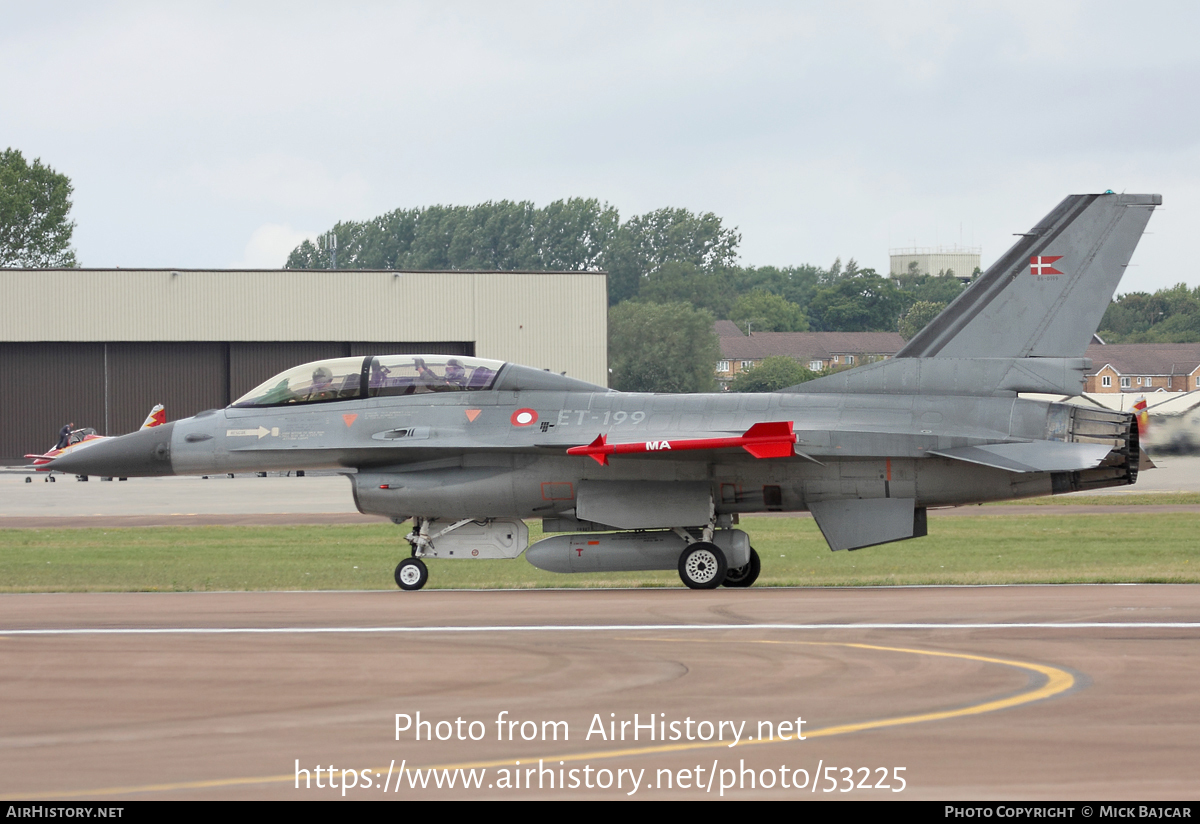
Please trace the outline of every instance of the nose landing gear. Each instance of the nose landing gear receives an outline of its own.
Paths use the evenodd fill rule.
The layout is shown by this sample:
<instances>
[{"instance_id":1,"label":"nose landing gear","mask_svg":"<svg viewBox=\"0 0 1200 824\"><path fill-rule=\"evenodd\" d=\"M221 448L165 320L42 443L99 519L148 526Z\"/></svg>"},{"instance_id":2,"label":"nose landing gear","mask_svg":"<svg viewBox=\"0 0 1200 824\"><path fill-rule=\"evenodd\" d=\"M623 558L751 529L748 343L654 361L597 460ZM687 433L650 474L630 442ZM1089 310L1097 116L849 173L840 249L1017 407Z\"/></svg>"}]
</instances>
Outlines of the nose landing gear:
<instances>
[{"instance_id":1,"label":"nose landing gear","mask_svg":"<svg viewBox=\"0 0 1200 824\"><path fill-rule=\"evenodd\" d=\"M411 591L419 590L427 583L429 574L428 569L421 559L413 557L402 560L395 570L395 581L402 590Z\"/></svg>"}]
</instances>

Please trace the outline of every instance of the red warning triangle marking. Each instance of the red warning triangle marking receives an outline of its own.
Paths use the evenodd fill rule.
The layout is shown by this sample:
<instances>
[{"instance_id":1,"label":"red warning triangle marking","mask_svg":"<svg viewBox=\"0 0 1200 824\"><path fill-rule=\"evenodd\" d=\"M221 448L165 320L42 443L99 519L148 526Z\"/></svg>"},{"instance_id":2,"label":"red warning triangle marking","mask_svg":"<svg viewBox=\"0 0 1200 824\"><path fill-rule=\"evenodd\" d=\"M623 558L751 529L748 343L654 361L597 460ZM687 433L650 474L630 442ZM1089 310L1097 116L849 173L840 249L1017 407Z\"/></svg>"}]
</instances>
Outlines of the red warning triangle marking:
<instances>
[{"instance_id":1,"label":"red warning triangle marking","mask_svg":"<svg viewBox=\"0 0 1200 824\"><path fill-rule=\"evenodd\" d=\"M465 412L468 421L472 422L480 415L481 411L480 409L466 409Z\"/></svg>"},{"instance_id":2,"label":"red warning triangle marking","mask_svg":"<svg viewBox=\"0 0 1200 824\"><path fill-rule=\"evenodd\" d=\"M358 416L356 413L348 413L342 415L344 421L346 426L349 427L354 423Z\"/></svg>"}]
</instances>

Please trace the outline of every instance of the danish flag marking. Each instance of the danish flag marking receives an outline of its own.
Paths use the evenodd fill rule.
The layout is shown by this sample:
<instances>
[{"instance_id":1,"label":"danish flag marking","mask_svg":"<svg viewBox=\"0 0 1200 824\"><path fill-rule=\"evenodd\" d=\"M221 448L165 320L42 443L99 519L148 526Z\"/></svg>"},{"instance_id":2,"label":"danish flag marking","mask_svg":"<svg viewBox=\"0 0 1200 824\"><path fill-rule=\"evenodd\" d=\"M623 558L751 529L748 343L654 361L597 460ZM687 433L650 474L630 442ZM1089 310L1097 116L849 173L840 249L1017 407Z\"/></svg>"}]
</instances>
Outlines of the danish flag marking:
<instances>
[{"instance_id":1,"label":"danish flag marking","mask_svg":"<svg viewBox=\"0 0 1200 824\"><path fill-rule=\"evenodd\" d=\"M1064 273L1055 268L1051 265L1060 259L1064 256L1031 256L1030 261L1030 273L1035 276L1048 275L1060 275Z\"/></svg>"}]
</instances>

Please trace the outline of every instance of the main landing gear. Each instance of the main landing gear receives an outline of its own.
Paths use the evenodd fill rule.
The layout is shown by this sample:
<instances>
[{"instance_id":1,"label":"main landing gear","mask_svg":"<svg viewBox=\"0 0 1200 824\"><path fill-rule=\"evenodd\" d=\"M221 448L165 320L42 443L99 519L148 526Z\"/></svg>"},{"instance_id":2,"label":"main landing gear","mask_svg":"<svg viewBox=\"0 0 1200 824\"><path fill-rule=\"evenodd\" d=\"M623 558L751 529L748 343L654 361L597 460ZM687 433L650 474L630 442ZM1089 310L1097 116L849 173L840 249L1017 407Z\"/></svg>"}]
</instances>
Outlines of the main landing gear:
<instances>
[{"instance_id":1,"label":"main landing gear","mask_svg":"<svg viewBox=\"0 0 1200 824\"><path fill-rule=\"evenodd\" d=\"M701 530L699 539L684 529L676 528L672 530L684 540L686 545L678 560L678 571L681 579L686 586L693 589L714 589L722 585L730 587L749 587L759 576L761 563L757 552L750 546L750 558L743 566L729 568L725 552L712 541L719 521L713 504L710 500L710 514L708 524Z\"/></svg>"},{"instance_id":2,"label":"main landing gear","mask_svg":"<svg viewBox=\"0 0 1200 824\"><path fill-rule=\"evenodd\" d=\"M709 542L699 541L689 545L680 556L678 570L683 583L693 589L714 589L721 585L727 575L727 564L725 556L720 548Z\"/></svg>"},{"instance_id":3,"label":"main landing gear","mask_svg":"<svg viewBox=\"0 0 1200 824\"><path fill-rule=\"evenodd\" d=\"M691 589L711 589L721 586L736 588L750 587L757 579L761 570L761 562L758 553L751 547L749 561L741 567L727 567L726 559L721 549L710 543L696 542L689 546L681 555L678 568L681 579Z\"/></svg>"},{"instance_id":4,"label":"main landing gear","mask_svg":"<svg viewBox=\"0 0 1200 824\"><path fill-rule=\"evenodd\" d=\"M758 553L751 546L750 553L750 560L745 566L728 569L722 585L728 587L741 588L750 587L757 579L760 573L761 565Z\"/></svg>"}]
</instances>

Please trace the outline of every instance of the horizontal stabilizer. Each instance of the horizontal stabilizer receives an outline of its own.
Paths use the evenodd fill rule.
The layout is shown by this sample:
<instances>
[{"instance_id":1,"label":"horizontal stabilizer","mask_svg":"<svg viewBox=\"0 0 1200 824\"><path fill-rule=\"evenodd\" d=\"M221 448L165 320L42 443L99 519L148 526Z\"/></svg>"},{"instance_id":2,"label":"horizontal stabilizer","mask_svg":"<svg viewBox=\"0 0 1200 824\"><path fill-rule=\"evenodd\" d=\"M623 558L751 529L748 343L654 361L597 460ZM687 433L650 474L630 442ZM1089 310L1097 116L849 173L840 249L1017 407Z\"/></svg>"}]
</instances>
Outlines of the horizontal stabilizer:
<instances>
[{"instance_id":1,"label":"horizontal stabilizer","mask_svg":"<svg viewBox=\"0 0 1200 824\"><path fill-rule=\"evenodd\" d=\"M1037 441L1024 443L1009 443L962 447L947 450L931 451L927 454L939 456L1014 472L1080 471L1097 467L1114 447L1105 444L1060 442L1056 441Z\"/></svg>"},{"instance_id":2,"label":"horizontal stabilizer","mask_svg":"<svg viewBox=\"0 0 1200 824\"><path fill-rule=\"evenodd\" d=\"M926 509L915 507L914 499L878 498L874 499L838 499L810 503L809 508L831 550L854 549L927 535Z\"/></svg>"},{"instance_id":3,"label":"horizontal stabilizer","mask_svg":"<svg viewBox=\"0 0 1200 824\"><path fill-rule=\"evenodd\" d=\"M1086 389L1086 376L1093 366L1088 358L893 358L826 376L782 390L791 393L813 393L840 392L860 394L937 394L960 395L1035 393L1081 395Z\"/></svg>"}]
</instances>

